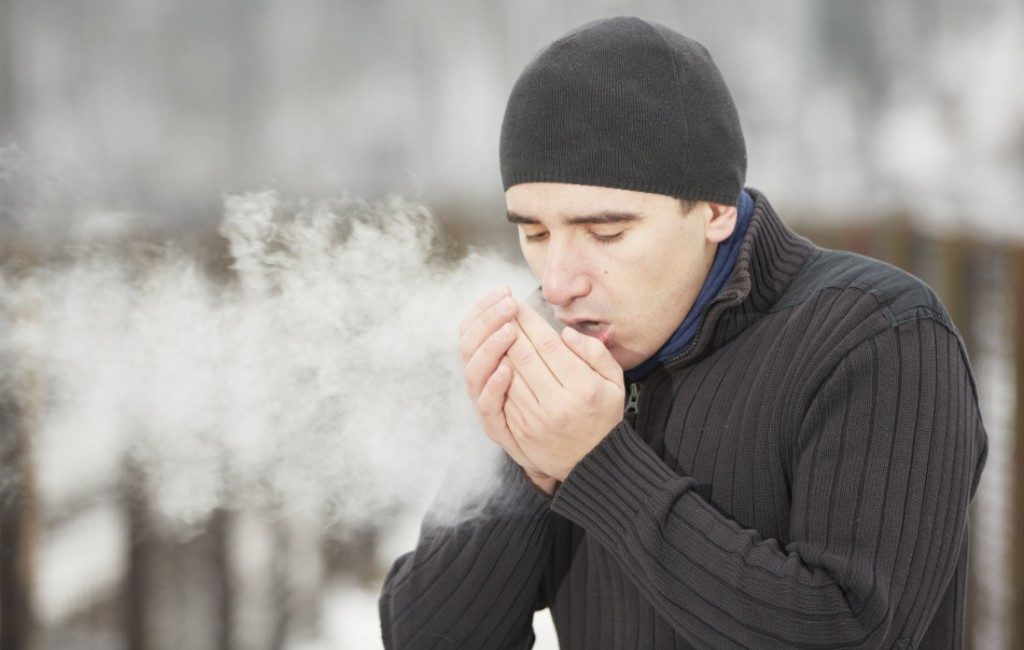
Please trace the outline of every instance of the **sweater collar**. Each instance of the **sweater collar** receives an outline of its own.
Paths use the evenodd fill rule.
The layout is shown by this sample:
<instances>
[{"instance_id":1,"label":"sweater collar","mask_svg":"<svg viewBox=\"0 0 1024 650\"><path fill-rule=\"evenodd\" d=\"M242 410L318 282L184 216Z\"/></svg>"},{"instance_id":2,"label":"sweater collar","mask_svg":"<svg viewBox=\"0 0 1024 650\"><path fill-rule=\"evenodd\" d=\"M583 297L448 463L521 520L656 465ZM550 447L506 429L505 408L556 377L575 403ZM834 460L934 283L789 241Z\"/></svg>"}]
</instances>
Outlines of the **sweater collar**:
<instances>
[{"instance_id":1,"label":"sweater collar","mask_svg":"<svg viewBox=\"0 0 1024 650\"><path fill-rule=\"evenodd\" d=\"M799 271L814 247L810 241L792 231L778 216L763 194L755 189L746 188L753 201L753 213L742 241L734 267L724 284L697 312L697 331L683 351L656 365L670 369L690 364L733 338L769 311Z\"/></svg>"}]
</instances>

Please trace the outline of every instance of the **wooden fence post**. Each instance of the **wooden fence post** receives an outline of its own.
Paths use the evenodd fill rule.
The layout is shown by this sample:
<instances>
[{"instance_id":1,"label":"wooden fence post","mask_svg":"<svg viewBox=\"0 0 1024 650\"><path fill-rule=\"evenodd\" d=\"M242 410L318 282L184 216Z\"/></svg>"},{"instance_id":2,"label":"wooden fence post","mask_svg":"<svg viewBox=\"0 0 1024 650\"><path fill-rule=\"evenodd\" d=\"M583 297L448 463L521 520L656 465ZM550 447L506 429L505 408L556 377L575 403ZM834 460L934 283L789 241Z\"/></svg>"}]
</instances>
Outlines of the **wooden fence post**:
<instances>
[{"instance_id":1,"label":"wooden fence post","mask_svg":"<svg viewBox=\"0 0 1024 650\"><path fill-rule=\"evenodd\" d=\"M1009 473L1011 482L1010 491L1012 522L1010 531L1008 567L1007 575L1010 588L1009 619L1011 627L1009 631L1009 647L1017 648L1024 647L1024 246L1018 244L1009 249L1009 274L1008 283L1011 321L1010 330L1015 400L1013 415L1011 468Z\"/></svg>"},{"instance_id":2,"label":"wooden fence post","mask_svg":"<svg viewBox=\"0 0 1024 650\"><path fill-rule=\"evenodd\" d=\"M15 374L16 380L7 384L0 384L0 650L23 650L32 646L35 629L35 616L32 605L33 543L35 534L33 474L30 439L32 406L27 400L35 397L35 386L31 376ZM8 328L9 309L0 301L0 327ZM7 355L0 355L0 364L9 369L17 367L17 360Z\"/></svg>"},{"instance_id":3,"label":"wooden fence post","mask_svg":"<svg viewBox=\"0 0 1024 650\"><path fill-rule=\"evenodd\" d=\"M972 257L974 244L961 236L942 238L940 248L941 261L938 291L942 302L960 333L969 354L974 350L974 328L972 315L975 311L971 303L976 274Z\"/></svg>"},{"instance_id":4,"label":"wooden fence post","mask_svg":"<svg viewBox=\"0 0 1024 650\"><path fill-rule=\"evenodd\" d=\"M34 623L31 593L31 556L32 522L31 511L32 499L28 457L29 449L23 414L13 394L0 391L0 650L23 650L30 647Z\"/></svg>"},{"instance_id":5,"label":"wooden fence post","mask_svg":"<svg viewBox=\"0 0 1024 650\"><path fill-rule=\"evenodd\" d=\"M218 594L217 606L218 610L217 621L217 649L222 650L230 650L234 647L233 636L234 614L234 583L231 568L230 547L229 543L233 517L225 505L214 510L207 530L212 538L213 567L216 574Z\"/></svg>"},{"instance_id":6,"label":"wooden fence post","mask_svg":"<svg viewBox=\"0 0 1024 650\"><path fill-rule=\"evenodd\" d=\"M943 303L962 338L971 361L975 360L977 328L975 318L977 311L974 299L977 295L978 275L976 265L975 244L960 235L942 238L939 249L940 259L937 290ZM968 538L969 558L967 593L965 604L965 638L969 646L974 637L976 625L981 618L977 603L977 596L982 590L977 574L969 568L978 566L978 559L981 549L976 540L976 510L973 506L969 509Z\"/></svg>"},{"instance_id":7,"label":"wooden fence post","mask_svg":"<svg viewBox=\"0 0 1024 650\"><path fill-rule=\"evenodd\" d=\"M914 267L917 254L917 233L906 214L900 214L888 221L885 233L886 238L884 260L893 265L904 270L910 271Z\"/></svg>"},{"instance_id":8,"label":"wooden fence post","mask_svg":"<svg viewBox=\"0 0 1024 650\"><path fill-rule=\"evenodd\" d=\"M870 257L879 258L878 234L879 226L875 223L856 220L841 227L841 242L839 246L841 249Z\"/></svg>"},{"instance_id":9,"label":"wooden fence post","mask_svg":"<svg viewBox=\"0 0 1024 650\"><path fill-rule=\"evenodd\" d=\"M146 650L150 645L149 633L150 591L154 585L151 576L153 556L152 530L149 523L145 476L138 464L129 458L125 463L125 495L128 525L127 564L124 579L124 625L128 650Z\"/></svg>"}]
</instances>

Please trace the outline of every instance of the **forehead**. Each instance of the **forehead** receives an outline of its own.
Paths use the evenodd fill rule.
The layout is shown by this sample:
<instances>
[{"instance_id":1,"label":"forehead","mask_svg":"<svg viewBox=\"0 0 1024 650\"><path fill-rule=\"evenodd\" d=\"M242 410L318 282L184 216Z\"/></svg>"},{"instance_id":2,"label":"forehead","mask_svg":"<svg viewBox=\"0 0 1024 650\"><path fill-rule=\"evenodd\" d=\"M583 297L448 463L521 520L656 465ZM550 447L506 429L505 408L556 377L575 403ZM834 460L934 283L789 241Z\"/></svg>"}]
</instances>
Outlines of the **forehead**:
<instances>
[{"instance_id":1,"label":"forehead","mask_svg":"<svg viewBox=\"0 0 1024 650\"><path fill-rule=\"evenodd\" d=\"M664 195L605 187L557 183L523 183L510 188L505 192L507 208L511 219L513 215L550 224L562 221L569 222L588 215L633 215L645 218L668 212L678 211L678 203L675 198Z\"/></svg>"}]
</instances>

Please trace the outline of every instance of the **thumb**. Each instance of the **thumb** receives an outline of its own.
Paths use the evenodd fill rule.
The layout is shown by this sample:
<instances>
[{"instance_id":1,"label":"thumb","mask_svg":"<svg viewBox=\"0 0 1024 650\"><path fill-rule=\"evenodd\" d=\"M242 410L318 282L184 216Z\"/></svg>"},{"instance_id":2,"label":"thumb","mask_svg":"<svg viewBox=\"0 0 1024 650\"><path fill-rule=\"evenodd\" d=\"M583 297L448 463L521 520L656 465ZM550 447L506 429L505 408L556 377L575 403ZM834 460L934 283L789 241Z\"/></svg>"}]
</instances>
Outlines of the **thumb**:
<instances>
[{"instance_id":1,"label":"thumb","mask_svg":"<svg viewBox=\"0 0 1024 650\"><path fill-rule=\"evenodd\" d=\"M562 339L571 350L601 376L619 387L624 389L623 370L615 360L602 342L593 337L584 335L570 327L565 327L561 334Z\"/></svg>"}]
</instances>

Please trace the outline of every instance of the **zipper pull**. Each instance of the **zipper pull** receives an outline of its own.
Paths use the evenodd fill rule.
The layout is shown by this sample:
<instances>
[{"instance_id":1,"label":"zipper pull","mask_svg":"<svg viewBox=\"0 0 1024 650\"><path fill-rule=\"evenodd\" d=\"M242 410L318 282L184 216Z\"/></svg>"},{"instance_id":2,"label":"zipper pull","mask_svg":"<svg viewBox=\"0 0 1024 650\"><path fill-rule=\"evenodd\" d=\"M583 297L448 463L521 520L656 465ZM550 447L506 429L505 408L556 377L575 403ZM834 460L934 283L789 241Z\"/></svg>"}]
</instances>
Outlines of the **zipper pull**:
<instances>
[{"instance_id":1,"label":"zipper pull","mask_svg":"<svg viewBox=\"0 0 1024 650\"><path fill-rule=\"evenodd\" d=\"M629 394L626 406L625 407L625 415L630 424L634 424L637 415L640 389L640 384L637 382L632 382L629 387Z\"/></svg>"}]
</instances>

